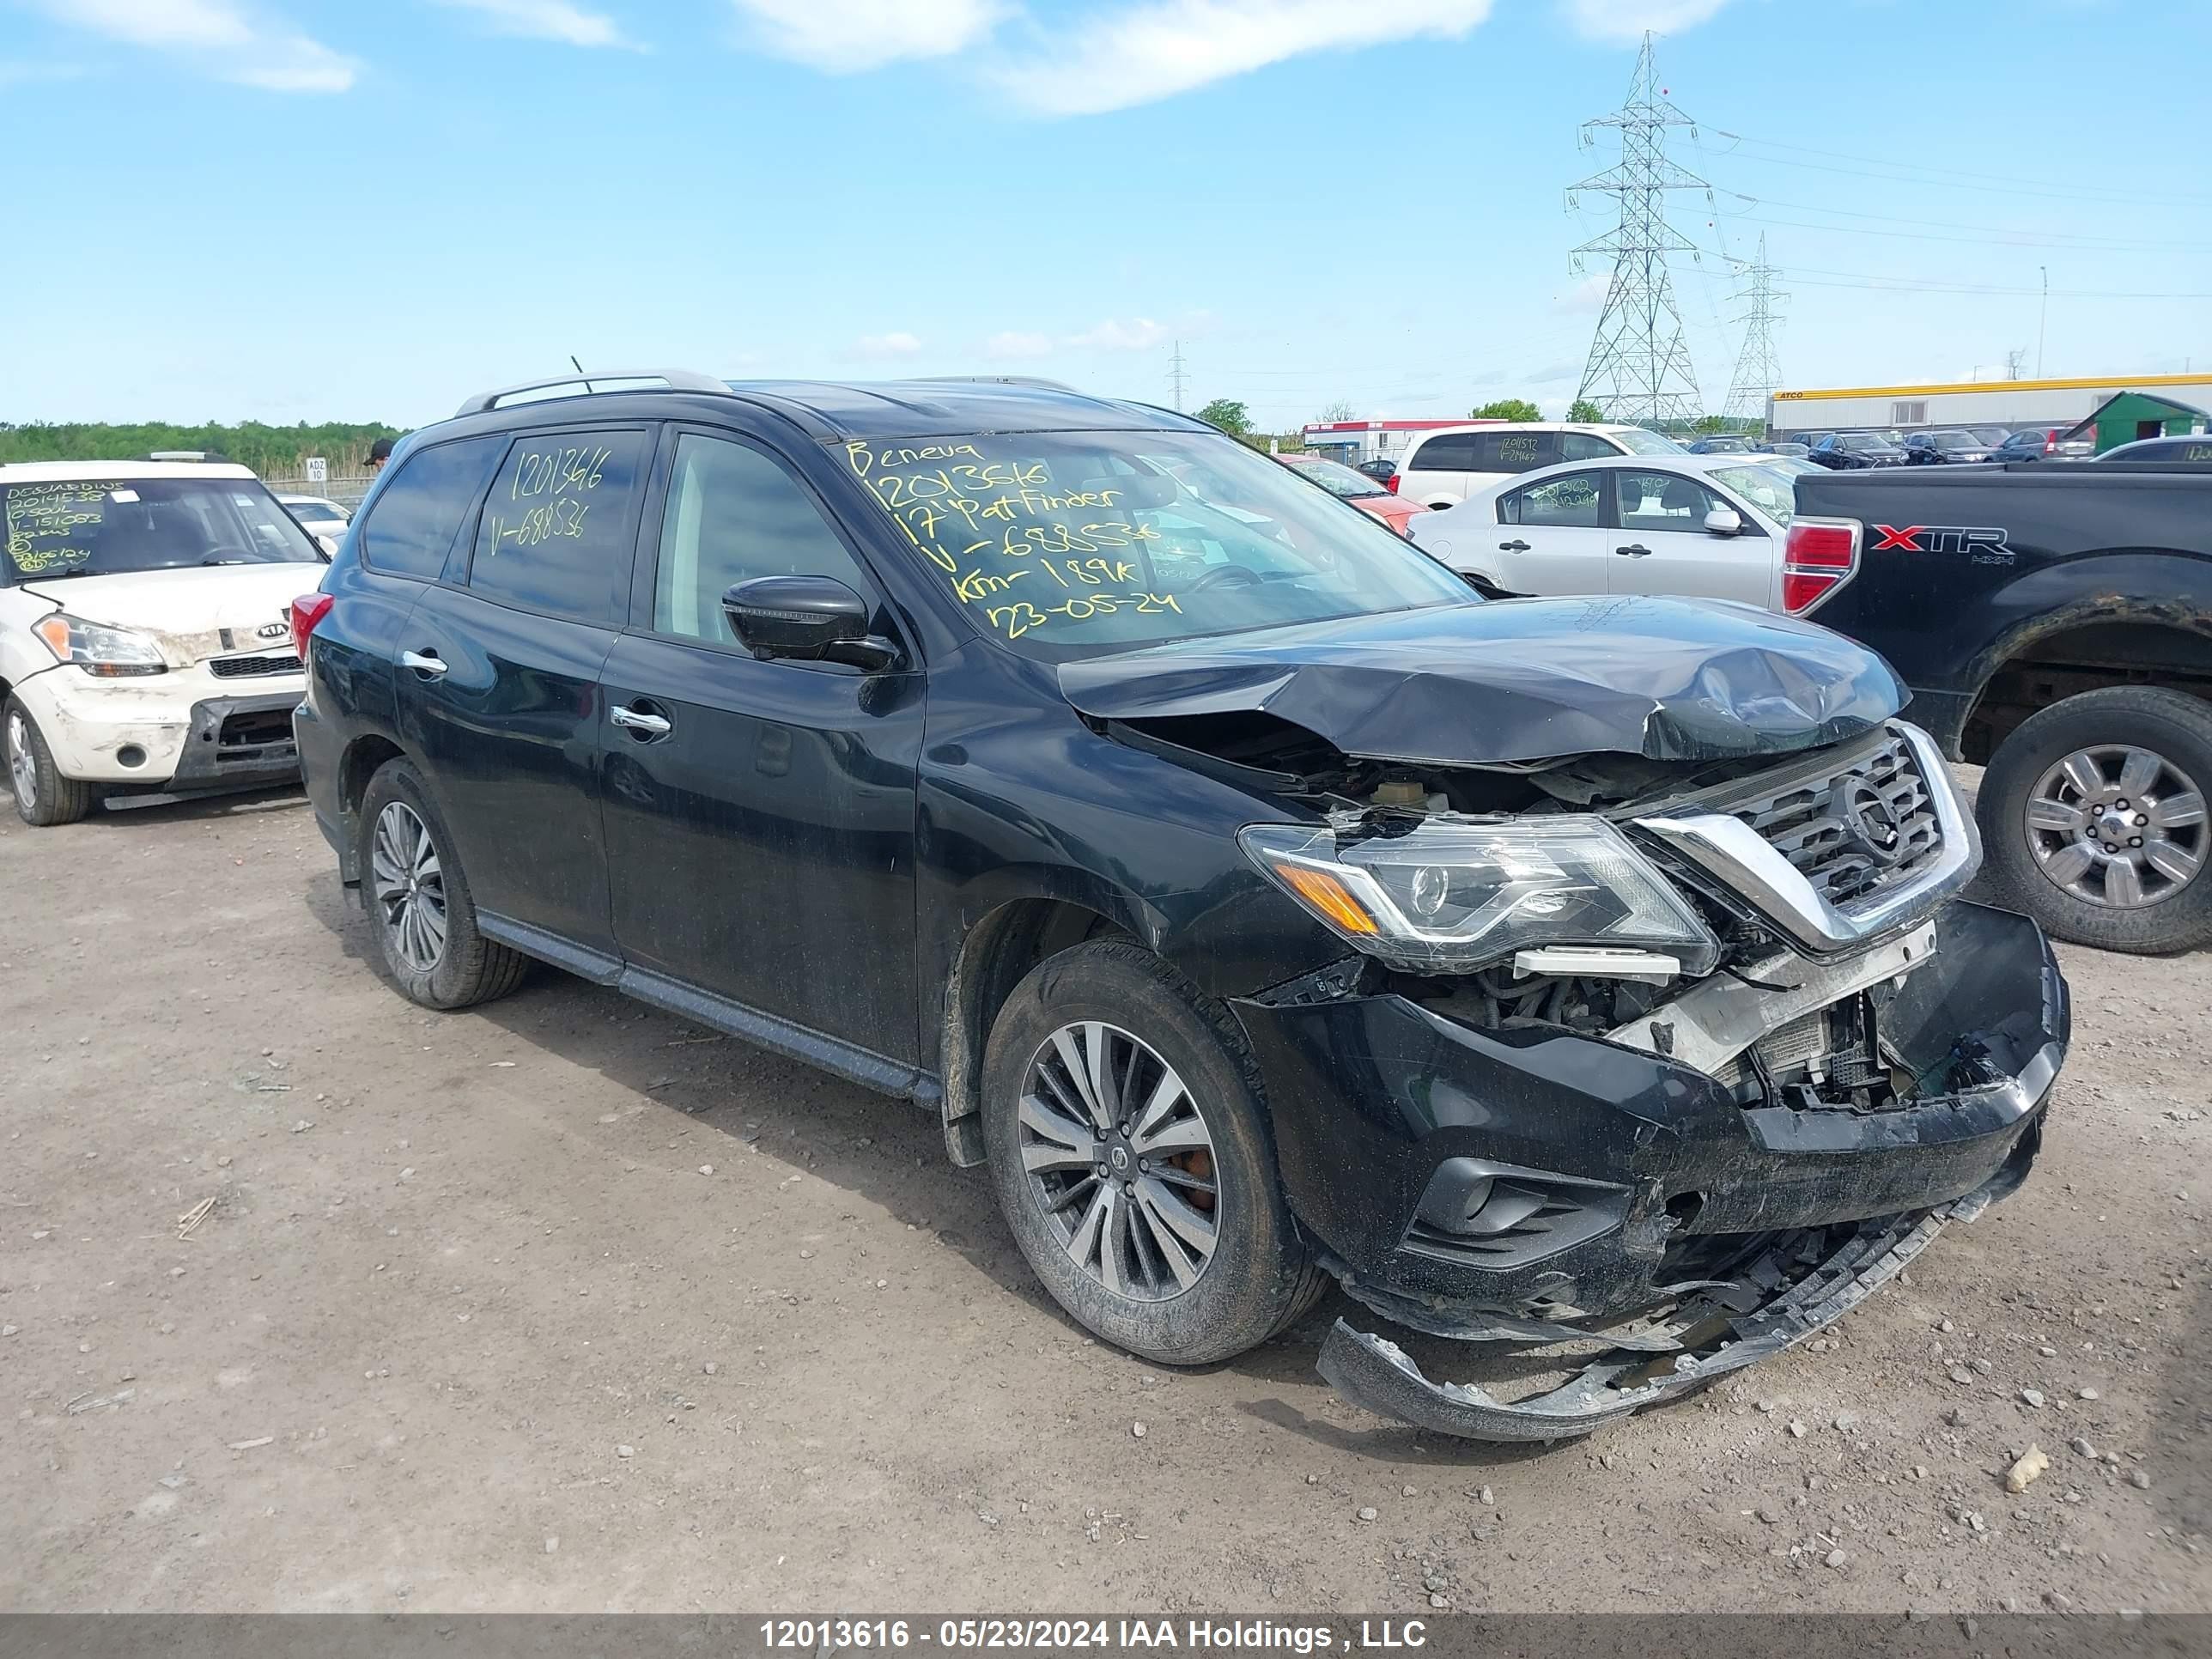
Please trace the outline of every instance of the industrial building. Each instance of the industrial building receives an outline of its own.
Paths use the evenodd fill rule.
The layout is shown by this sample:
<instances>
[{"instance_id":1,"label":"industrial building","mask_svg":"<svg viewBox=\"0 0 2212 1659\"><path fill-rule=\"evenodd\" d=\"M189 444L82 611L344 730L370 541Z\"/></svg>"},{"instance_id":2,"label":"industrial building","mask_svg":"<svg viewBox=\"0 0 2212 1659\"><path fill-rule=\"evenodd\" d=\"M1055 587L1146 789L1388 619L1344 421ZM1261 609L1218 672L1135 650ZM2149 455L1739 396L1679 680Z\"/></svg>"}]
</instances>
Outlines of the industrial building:
<instances>
[{"instance_id":1,"label":"industrial building","mask_svg":"<svg viewBox=\"0 0 2212 1659\"><path fill-rule=\"evenodd\" d=\"M1780 440L1836 430L1906 430L1963 427L2073 427L2123 392L2148 393L2189 406L2212 404L2212 374L2174 375L2135 375L1807 390L1778 390L1768 401L1768 434Z\"/></svg>"}]
</instances>

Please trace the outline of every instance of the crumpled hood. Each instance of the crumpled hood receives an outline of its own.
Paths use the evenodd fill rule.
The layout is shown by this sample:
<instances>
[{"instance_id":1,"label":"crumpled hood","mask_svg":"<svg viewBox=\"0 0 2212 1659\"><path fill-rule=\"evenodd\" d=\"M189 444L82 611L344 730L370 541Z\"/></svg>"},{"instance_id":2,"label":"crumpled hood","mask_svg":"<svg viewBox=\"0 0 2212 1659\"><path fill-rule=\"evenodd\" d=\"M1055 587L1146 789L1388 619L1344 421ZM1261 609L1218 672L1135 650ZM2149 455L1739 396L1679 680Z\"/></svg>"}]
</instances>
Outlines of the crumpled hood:
<instances>
[{"instance_id":1,"label":"crumpled hood","mask_svg":"<svg viewBox=\"0 0 2212 1659\"><path fill-rule=\"evenodd\" d=\"M316 589L326 568L319 562L299 562L181 568L24 581L21 588L86 621L154 635L173 666L185 666L215 655L263 648L290 650L289 610L293 599ZM281 623L280 632L262 632Z\"/></svg>"},{"instance_id":2,"label":"crumpled hood","mask_svg":"<svg viewBox=\"0 0 2212 1659\"><path fill-rule=\"evenodd\" d=\"M1657 760L1707 760L1802 750L1851 737L1897 714L1909 694L1881 657L1837 633L1746 606L1636 597L1504 601L1375 615L1199 640L1069 663L1058 670L1062 693L1078 710L1098 719L1133 720L1261 711L1315 732L1348 755L1380 760L1483 765L1613 751Z\"/></svg>"}]
</instances>

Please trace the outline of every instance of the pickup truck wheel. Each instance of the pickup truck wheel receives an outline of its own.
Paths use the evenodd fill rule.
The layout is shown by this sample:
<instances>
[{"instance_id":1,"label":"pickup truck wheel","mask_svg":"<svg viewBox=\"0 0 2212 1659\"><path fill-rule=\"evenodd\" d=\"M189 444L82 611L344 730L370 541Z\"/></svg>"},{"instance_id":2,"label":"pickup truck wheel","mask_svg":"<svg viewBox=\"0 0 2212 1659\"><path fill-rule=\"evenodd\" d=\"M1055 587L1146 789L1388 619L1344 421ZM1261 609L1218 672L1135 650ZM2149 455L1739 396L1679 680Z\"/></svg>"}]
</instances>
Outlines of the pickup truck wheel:
<instances>
[{"instance_id":1,"label":"pickup truck wheel","mask_svg":"<svg viewBox=\"0 0 2212 1659\"><path fill-rule=\"evenodd\" d=\"M505 995L520 986L529 959L480 935L467 882L447 834L411 763L394 758L372 777L360 805L362 886L371 927L386 973L404 994L418 1005L440 1011L457 1010Z\"/></svg>"},{"instance_id":2,"label":"pickup truck wheel","mask_svg":"<svg viewBox=\"0 0 2212 1659\"><path fill-rule=\"evenodd\" d=\"M1097 940L1058 953L1031 971L1012 993L990 1034L983 1074L983 1128L993 1183L1018 1245L1049 1292L1081 1325L1121 1348L1165 1364L1202 1364L1231 1358L1285 1329L1311 1308L1328 1282L1295 1228L1282 1191L1253 1061L1235 1020L1139 945Z\"/></svg>"},{"instance_id":3,"label":"pickup truck wheel","mask_svg":"<svg viewBox=\"0 0 2212 1659\"><path fill-rule=\"evenodd\" d=\"M17 698L10 696L4 707L4 746L9 781L16 809L23 821L35 827L52 827L82 820L99 800L94 785L64 776L57 769L50 750L30 713Z\"/></svg>"},{"instance_id":4,"label":"pickup truck wheel","mask_svg":"<svg viewBox=\"0 0 2212 1659\"><path fill-rule=\"evenodd\" d=\"M2212 942L2212 823L2208 823L2205 788L2212 786L2212 705L2182 693L2133 686L2105 689L2073 696L2030 716L1998 747L1985 774L1978 806L1990 872L2002 893L2061 939L2140 954L2181 951Z\"/></svg>"}]
</instances>

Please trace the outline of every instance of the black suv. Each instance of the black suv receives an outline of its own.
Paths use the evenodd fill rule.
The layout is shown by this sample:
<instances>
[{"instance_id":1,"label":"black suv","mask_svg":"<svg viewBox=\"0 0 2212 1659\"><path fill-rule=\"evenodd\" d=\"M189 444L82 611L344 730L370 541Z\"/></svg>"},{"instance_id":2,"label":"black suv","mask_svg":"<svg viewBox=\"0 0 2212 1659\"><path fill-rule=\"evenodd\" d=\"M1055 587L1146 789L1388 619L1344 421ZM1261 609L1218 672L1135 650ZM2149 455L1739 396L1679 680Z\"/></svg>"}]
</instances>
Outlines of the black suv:
<instances>
[{"instance_id":1,"label":"black suv","mask_svg":"<svg viewBox=\"0 0 2212 1659\"><path fill-rule=\"evenodd\" d=\"M1321 1363L1352 1398L1447 1432L1505 1439L1575 1435L1817 1330L2026 1171L2067 1034L2065 988L2032 923L1955 900L1979 857L1971 817L1880 659L1825 629L1740 608L1646 599L1487 603L1372 519L1249 447L1184 416L1033 383L736 384L673 372L486 393L403 445L298 617L310 665L296 732L314 807L394 982L423 1006L454 1010L514 988L532 957L826 1068L939 1114L955 1163L985 1164L1021 1249L1061 1306L1107 1340L1168 1363L1217 1362L1285 1329L1330 1282L1402 1327L1474 1342L1607 1342L1565 1386L1519 1396L1430 1383L1395 1344L1339 1322Z\"/></svg>"}]
</instances>

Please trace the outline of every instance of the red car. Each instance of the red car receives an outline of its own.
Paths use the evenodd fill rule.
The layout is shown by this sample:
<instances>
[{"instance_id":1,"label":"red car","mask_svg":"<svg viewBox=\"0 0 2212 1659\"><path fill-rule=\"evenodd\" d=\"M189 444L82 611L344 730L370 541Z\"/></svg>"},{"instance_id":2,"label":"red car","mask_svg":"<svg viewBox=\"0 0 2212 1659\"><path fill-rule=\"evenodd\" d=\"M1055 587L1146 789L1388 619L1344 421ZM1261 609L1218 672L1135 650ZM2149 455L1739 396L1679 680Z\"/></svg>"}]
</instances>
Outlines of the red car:
<instances>
[{"instance_id":1,"label":"red car","mask_svg":"<svg viewBox=\"0 0 2212 1659\"><path fill-rule=\"evenodd\" d=\"M1402 536L1409 536L1408 520L1430 510L1423 505L1390 492L1376 481L1337 462L1309 453L1282 453L1273 458L1371 515Z\"/></svg>"}]
</instances>

